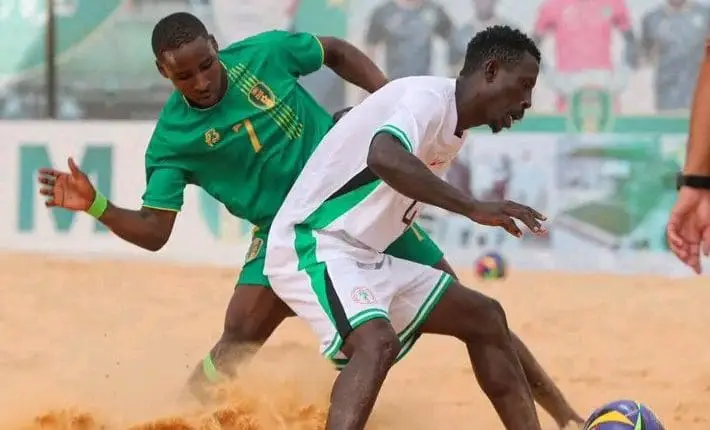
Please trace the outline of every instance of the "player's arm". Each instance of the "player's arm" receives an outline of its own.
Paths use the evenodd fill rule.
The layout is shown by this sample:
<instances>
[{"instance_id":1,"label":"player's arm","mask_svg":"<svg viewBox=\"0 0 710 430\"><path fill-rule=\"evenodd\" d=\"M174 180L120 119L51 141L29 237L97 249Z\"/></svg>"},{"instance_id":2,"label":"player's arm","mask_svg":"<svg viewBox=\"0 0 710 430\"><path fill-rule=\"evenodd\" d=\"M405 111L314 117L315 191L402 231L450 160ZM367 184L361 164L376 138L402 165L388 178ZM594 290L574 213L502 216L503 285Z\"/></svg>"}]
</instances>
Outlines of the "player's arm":
<instances>
[{"instance_id":1,"label":"player's arm","mask_svg":"<svg viewBox=\"0 0 710 430\"><path fill-rule=\"evenodd\" d=\"M150 176L148 187L144 199L144 207L138 210L132 210L119 207L112 203L95 188L85 173L83 173L70 157L68 173L49 168L40 169L39 181L42 186L40 193L48 198L45 204L49 207L59 207L74 211L85 211L108 227L112 232L123 239L147 250L157 251L166 243L172 231L177 212L182 202L182 192L185 183L182 179L179 171L163 169ZM150 201L162 202L162 206L147 207ZM158 198L153 196L163 196Z\"/></svg>"},{"instance_id":2,"label":"player's arm","mask_svg":"<svg viewBox=\"0 0 710 430\"><path fill-rule=\"evenodd\" d=\"M185 173L179 169L156 166L151 159L147 156L147 185L143 197L143 204L141 210L132 210L121 208L109 203L105 212L98 219L119 237L133 244L150 251L156 251L162 248L167 242L171 234L177 214L182 207L184 190L186 185Z\"/></svg>"},{"instance_id":3,"label":"player's arm","mask_svg":"<svg viewBox=\"0 0 710 430\"><path fill-rule=\"evenodd\" d=\"M345 80L371 93L385 85L388 81L386 76L368 56L355 46L345 40L333 37L327 37L321 36L318 37L323 49L324 64Z\"/></svg>"},{"instance_id":4,"label":"player's arm","mask_svg":"<svg viewBox=\"0 0 710 430\"><path fill-rule=\"evenodd\" d=\"M476 203L473 199L438 177L414 154L426 150L424 141L439 129L444 118L445 108L442 96L428 90L413 90L401 100L393 101L399 105L393 115L384 122L376 131L370 146L367 159L367 165L374 174L400 193L415 200L442 208L449 211L467 216L474 210Z\"/></svg>"},{"instance_id":5,"label":"player's arm","mask_svg":"<svg viewBox=\"0 0 710 430\"><path fill-rule=\"evenodd\" d=\"M444 111L443 102L440 96L429 92L416 92L400 101L400 107L375 133L370 146L367 159L367 166L374 174L398 192L414 200L439 207L454 213L460 214L482 224L500 226L516 236L522 235L510 217L518 218L534 231L540 231L541 227L537 220L545 218L530 208L511 202L496 203L479 201L459 190L434 174L415 154L420 151L425 151L427 135L431 137L441 125Z\"/></svg>"},{"instance_id":6,"label":"player's arm","mask_svg":"<svg viewBox=\"0 0 710 430\"><path fill-rule=\"evenodd\" d=\"M369 92L373 92L387 83L387 79L380 69L360 50L348 42L338 38L330 37L320 37L307 33L293 33L282 31L275 31L268 34L267 45L295 78L310 74L320 69L324 64L344 79L353 84Z\"/></svg>"},{"instance_id":7,"label":"player's arm","mask_svg":"<svg viewBox=\"0 0 710 430\"><path fill-rule=\"evenodd\" d=\"M143 207L139 210L124 209L107 202L107 209L98 219L119 237L133 244L150 251L156 251L162 248L167 242L171 234L177 213L176 211Z\"/></svg>"},{"instance_id":8,"label":"player's arm","mask_svg":"<svg viewBox=\"0 0 710 430\"><path fill-rule=\"evenodd\" d=\"M376 134L372 141L368 155L367 164L374 174L398 192L414 200L433 205L454 213L460 214L468 217L476 208L476 201L472 198L435 175L425 164L404 146L400 139L393 134L382 130Z\"/></svg>"},{"instance_id":9,"label":"player's arm","mask_svg":"<svg viewBox=\"0 0 710 430\"><path fill-rule=\"evenodd\" d=\"M538 220L545 220L544 216L530 208L513 202L487 202L479 201L452 186L434 174L413 154L406 149L398 138L388 132L380 132L373 138L368 156L367 164L373 173L398 192L410 198L423 203L430 204L461 215L481 224L502 227L510 233L518 237L522 235L512 218L520 219L531 231L538 233L544 231Z\"/></svg>"},{"instance_id":10,"label":"player's arm","mask_svg":"<svg viewBox=\"0 0 710 430\"><path fill-rule=\"evenodd\" d=\"M697 82L694 94L690 117L690 123L688 143L684 174L689 175L693 175L710 176L710 121L707 119L710 118L710 37L706 43L705 56L702 63Z\"/></svg>"}]
</instances>

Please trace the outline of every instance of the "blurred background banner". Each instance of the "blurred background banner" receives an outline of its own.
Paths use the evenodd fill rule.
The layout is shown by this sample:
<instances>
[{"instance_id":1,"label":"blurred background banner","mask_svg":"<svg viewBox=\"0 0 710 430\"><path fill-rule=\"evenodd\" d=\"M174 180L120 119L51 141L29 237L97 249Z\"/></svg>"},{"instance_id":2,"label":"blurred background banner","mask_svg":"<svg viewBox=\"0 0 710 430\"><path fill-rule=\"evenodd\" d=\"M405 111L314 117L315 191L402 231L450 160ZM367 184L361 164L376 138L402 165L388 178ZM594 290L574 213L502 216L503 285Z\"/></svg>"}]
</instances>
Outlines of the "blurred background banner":
<instances>
[{"instance_id":1,"label":"blurred background banner","mask_svg":"<svg viewBox=\"0 0 710 430\"><path fill-rule=\"evenodd\" d=\"M393 77L422 74L456 76L462 63L467 41L478 31L492 24L510 24L538 39L544 55L543 73L534 97L534 112L545 117L529 121L528 130L558 128L562 120L572 130L594 132L645 126L682 129L710 25L710 9L704 0L525 0L333 0L54 0L56 20L57 116L61 119L154 119L171 87L155 71L149 44L152 27L159 18L173 11L186 10L201 16L223 46L260 31L277 28L311 32L346 38L368 52ZM1 119L42 118L46 111L45 60L46 0L2 0L0 7L3 63L0 67ZM336 80L328 70L305 78L304 83L330 111L361 100L362 93Z\"/></svg>"},{"instance_id":2,"label":"blurred background banner","mask_svg":"<svg viewBox=\"0 0 710 430\"><path fill-rule=\"evenodd\" d=\"M595 267L618 271L646 268L639 256L650 255L672 264L665 242L664 225L675 196L673 175L682 163L692 92L710 27L710 7L702 0L149 0L55 0L55 112L62 125L41 121L25 123L19 120L46 120L48 99L46 49L47 0L1 0L0 5L0 54L0 132L15 139L2 150L28 154L24 134L39 133L48 148L73 148L100 131L114 153L110 173L101 164L94 167L101 177L110 177L115 197L137 205L143 185L142 154L149 131L172 87L156 71L150 45L151 30L158 19L174 11L190 11L203 19L223 46L261 31L277 28L345 38L366 51L393 78L427 73L455 77L461 67L468 40L478 31L498 23L518 27L539 41L543 54L543 70L534 95L534 108L512 130L493 136L484 128L471 131L467 145L447 176L451 183L480 198L515 199L539 208L553 219L550 237L515 240L498 231L481 227L431 207L424 211L421 222L456 261L470 261L475 254L498 248L532 266ZM249 244L249 225L232 219L216 201L196 189L193 198L194 214L178 228L205 232L211 239L229 247ZM302 84L331 112L360 101L364 95L325 68L302 79ZM124 168L136 175L130 192L117 188ZM17 199L13 214L26 214L30 194L14 193ZM21 172L18 155L0 160L5 171ZM13 176L4 186L15 187L30 176ZM129 165L124 151L136 151ZM20 230L22 237L34 237L35 233ZM32 249L31 241L13 242ZM658 261L654 267L670 270ZM64 133L60 143L53 134ZM96 119L103 127L93 129Z\"/></svg>"},{"instance_id":3,"label":"blurred background banner","mask_svg":"<svg viewBox=\"0 0 710 430\"><path fill-rule=\"evenodd\" d=\"M3 61L0 65L0 76L4 82L16 80L30 73L42 73L45 65L45 27L47 20L47 2L43 0L4 0L0 5L0 37L5 41L2 46ZM71 51L96 32L99 28L120 6L121 0L92 1L72 0L56 1L55 12L60 30L57 35L56 57L59 62L70 56Z\"/></svg>"}]
</instances>

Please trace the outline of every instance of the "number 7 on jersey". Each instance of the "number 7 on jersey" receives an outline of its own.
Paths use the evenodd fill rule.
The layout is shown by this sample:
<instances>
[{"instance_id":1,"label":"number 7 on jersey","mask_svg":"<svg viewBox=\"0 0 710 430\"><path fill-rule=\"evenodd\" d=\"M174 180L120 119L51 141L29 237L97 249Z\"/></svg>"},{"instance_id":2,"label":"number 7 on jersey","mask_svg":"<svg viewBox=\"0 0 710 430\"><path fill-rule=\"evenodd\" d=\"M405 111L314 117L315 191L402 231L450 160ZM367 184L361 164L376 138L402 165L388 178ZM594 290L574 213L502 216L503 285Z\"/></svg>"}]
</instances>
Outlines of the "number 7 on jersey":
<instances>
[{"instance_id":1,"label":"number 7 on jersey","mask_svg":"<svg viewBox=\"0 0 710 430\"><path fill-rule=\"evenodd\" d=\"M236 133L243 125L246 131L251 145L255 153L259 153L263 147L253 125L251 121L247 119L242 122L238 124L233 128Z\"/></svg>"}]
</instances>

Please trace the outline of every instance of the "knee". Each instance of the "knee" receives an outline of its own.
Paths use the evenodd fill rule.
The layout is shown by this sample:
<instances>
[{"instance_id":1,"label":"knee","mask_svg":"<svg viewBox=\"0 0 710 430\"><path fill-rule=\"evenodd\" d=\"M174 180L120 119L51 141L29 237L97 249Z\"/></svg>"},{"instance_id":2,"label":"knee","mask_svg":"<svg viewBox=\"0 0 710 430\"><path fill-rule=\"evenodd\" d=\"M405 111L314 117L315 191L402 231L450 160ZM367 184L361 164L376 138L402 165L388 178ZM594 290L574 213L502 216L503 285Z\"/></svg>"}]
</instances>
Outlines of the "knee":
<instances>
[{"instance_id":1,"label":"knee","mask_svg":"<svg viewBox=\"0 0 710 430\"><path fill-rule=\"evenodd\" d=\"M244 344L259 343L265 341L265 337L264 332L266 320L264 312L257 313L242 309L238 309L231 308L228 312L225 319L222 335L220 339L220 343L233 345L238 344Z\"/></svg>"},{"instance_id":2,"label":"knee","mask_svg":"<svg viewBox=\"0 0 710 430\"><path fill-rule=\"evenodd\" d=\"M386 319L375 319L367 322L353 331L348 337L343 348L343 352L352 360L355 354L366 359L380 368L387 369L393 365L397 358L401 349L401 345L398 338L391 325Z\"/></svg>"},{"instance_id":3,"label":"knee","mask_svg":"<svg viewBox=\"0 0 710 430\"><path fill-rule=\"evenodd\" d=\"M500 302L492 298L483 296L475 299L476 303L469 306L472 311L466 312L467 317L463 318L464 323L463 326L462 340L466 342L481 343L508 344L511 340L505 312Z\"/></svg>"},{"instance_id":4,"label":"knee","mask_svg":"<svg viewBox=\"0 0 710 430\"><path fill-rule=\"evenodd\" d=\"M242 286L237 288L228 306L225 316L223 332L220 342L228 344L238 344L242 343L253 344L263 344L284 319L291 315L291 311L271 290L257 286Z\"/></svg>"}]
</instances>

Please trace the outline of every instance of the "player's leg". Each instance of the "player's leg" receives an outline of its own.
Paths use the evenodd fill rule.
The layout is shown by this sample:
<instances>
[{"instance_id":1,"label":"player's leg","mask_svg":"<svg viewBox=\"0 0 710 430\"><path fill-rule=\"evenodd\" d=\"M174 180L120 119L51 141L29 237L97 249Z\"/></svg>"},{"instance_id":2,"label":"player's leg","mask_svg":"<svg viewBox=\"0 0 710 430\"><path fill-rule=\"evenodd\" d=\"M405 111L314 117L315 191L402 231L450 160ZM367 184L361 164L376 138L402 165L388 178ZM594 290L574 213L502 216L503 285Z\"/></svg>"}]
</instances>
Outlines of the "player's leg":
<instances>
[{"instance_id":1,"label":"player's leg","mask_svg":"<svg viewBox=\"0 0 710 430\"><path fill-rule=\"evenodd\" d=\"M533 396L536 402L553 418L560 428L563 428L571 422L582 424L584 420L574 409L565 397L559 388L537 360L531 351L515 333L511 331L513 345L532 391ZM450 274L456 278L453 270L446 260L442 257L440 261L433 266L438 269Z\"/></svg>"},{"instance_id":2,"label":"player's leg","mask_svg":"<svg viewBox=\"0 0 710 430\"><path fill-rule=\"evenodd\" d=\"M295 315L271 289L267 278L263 273L265 252L264 235L257 232L254 236L238 281L226 310L222 335L212 349L196 367L189 378L188 385L191 393L204 403L211 400L210 389L214 384L233 377L237 365L251 357L286 317Z\"/></svg>"},{"instance_id":3,"label":"player's leg","mask_svg":"<svg viewBox=\"0 0 710 430\"><path fill-rule=\"evenodd\" d=\"M390 282L397 284L397 294L390 308L390 318L398 334L404 353L422 332L453 336L466 343L477 380L497 411L506 429L511 430L534 430L540 428L533 397L514 348L502 307L494 300L461 286L451 275L430 267L391 257Z\"/></svg>"},{"instance_id":4,"label":"player's leg","mask_svg":"<svg viewBox=\"0 0 710 430\"><path fill-rule=\"evenodd\" d=\"M550 414L559 426L563 427L571 422L583 423L583 419L575 411L551 378L545 371L529 349L516 334L511 332L515 349L533 393L535 400L544 410ZM415 223L386 250L387 254L395 257L436 268L458 279L453 269L445 259L442 251L424 230Z\"/></svg>"},{"instance_id":5,"label":"player's leg","mask_svg":"<svg viewBox=\"0 0 710 430\"><path fill-rule=\"evenodd\" d=\"M359 430L364 428L386 376L401 350L399 340L389 321L387 310L393 291L384 283L387 266L384 255L372 253L376 259L352 259L346 256L336 257L331 253L323 261L312 263L298 262L302 270L296 273L272 274L270 278L274 291L295 310L299 318L304 319L316 333L321 341L321 353L341 369L332 388L330 405L326 426L326 430Z\"/></svg>"},{"instance_id":6,"label":"player's leg","mask_svg":"<svg viewBox=\"0 0 710 430\"><path fill-rule=\"evenodd\" d=\"M566 428L571 424L583 424L584 420L574 409L565 397L559 388L537 360L532 353L519 337L513 332L511 332L512 341L520 362L533 394L535 400L555 421L560 428Z\"/></svg>"},{"instance_id":7,"label":"player's leg","mask_svg":"<svg viewBox=\"0 0 710 430\"><path fill-rule=\"evenodd\" d=\"M400 352L400 342L390 322L383 317L369 321L352 329L343 344L342 351L349 359L335 380L331 394L331 404L325 430L359 430L364 428L369 418L382 386L390 369L395 362Z\"/></svg>"},{"instance_id":8,"label":"player's leg","mask_svg":"<svg viewBox=\"0 0 710 430\"><path fill-rule=\"evenodd\" d=\"M439 334L456 337L465 343L475 375L483 390L495 408L507 430L517 429L524 430L540 429L540 425L531 391L517 355L502 306L495 300L465 287L453 279L450 286L440 297L426 320L421 327L421 333Z\"/></svg>"}]
</instances>

